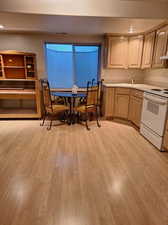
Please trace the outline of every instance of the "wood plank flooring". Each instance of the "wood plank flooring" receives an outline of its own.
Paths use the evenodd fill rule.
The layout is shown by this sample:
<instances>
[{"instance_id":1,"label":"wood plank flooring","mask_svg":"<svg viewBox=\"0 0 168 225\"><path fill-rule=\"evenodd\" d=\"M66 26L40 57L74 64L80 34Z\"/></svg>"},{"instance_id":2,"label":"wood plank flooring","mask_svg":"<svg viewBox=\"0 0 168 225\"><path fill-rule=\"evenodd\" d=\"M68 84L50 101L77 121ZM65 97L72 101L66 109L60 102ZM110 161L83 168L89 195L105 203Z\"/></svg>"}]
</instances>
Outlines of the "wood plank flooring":
<instances>
[{"instance_id":1,"label":"wood plank flooring","mask_svg":"<svg viewBox=\"0 0 168 225\"><path fill-rule=\"evenodd\" d=\"M114 122L102 121L102 128L97 128L95 122L91 123L91 131L87 131L83 126L79 125L69 126L65 125L53 127L51 131L47 131L45 127L39 127L40 121L0 121L0 225L168 225L168 153L160 153L135 130L131 127Z\"/></svg>"}]
</instances>

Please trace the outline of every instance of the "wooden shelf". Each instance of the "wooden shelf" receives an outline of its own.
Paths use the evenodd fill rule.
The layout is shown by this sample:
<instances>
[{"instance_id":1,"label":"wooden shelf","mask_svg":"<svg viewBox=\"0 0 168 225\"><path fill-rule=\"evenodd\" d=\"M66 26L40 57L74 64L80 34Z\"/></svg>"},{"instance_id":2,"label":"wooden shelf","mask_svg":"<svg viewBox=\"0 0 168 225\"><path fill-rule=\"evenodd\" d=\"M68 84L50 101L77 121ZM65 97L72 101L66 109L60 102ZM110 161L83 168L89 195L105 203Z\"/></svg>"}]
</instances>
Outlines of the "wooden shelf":
<instances>
[{"instance_id":1,"label":"wooden shelf","mask_svg":"<svg viewBox=\"0 0 168 225\"><path fill-rule=\"evenodd\" d=\"M36 110L27 108L23 109L17 108L0 108L0 114L33 114L31 113L36 114L37 113Z\"/></svg>"},{"instance_id":2,"label":"wooden shelf","mask_svg":"<svg viewBox=\"0 0 168 225\"><path fill-rule=\"evenodd\" d=\"M27 82L34 81L35 82L36 81L35 78L31 80L32 79L25 79L27 78L23 79L10 79L12 78L6 79L5 78L2 80L7 81L23 81Z\"/></svg>"},{"instance_id":3,"label":"wooden shelf","mask_svg":"<svg viewBox=\"0 0 168 225\"><path fill-rule=\"evenodd\" d=\"M4 68L9 68L14 69L12 68L20 69L24 69L26 67L22 66L4 66Z\"/></svg>"},{"instance_id":4,"label":"wooden shelf","mask_svg":"<svg viewBox=\"0 0 168 225\"><path fill-rule=\"evenodd\" d=\"M12 51L1 51L0 54L0 113L0 118L41 118L41 106L40 102L41 100L40 96L39 83L37 79L36 71L36 67L35 54L31 53Z\"/></svg>"},{"instance_id":5,"label":"wooden shelf","mask_svg":"<svg viewBox=\"0 0 168 225\"><path fill-rule=\"evenodd\" d=\"M36 65L35 54L33 53L19 52L15 51L11 50L13 51L1 51L0 54L0 69L3 70L3 77L7 79L29 79L29 77L32 79L36 77Z\"/></svg>"},{"instance_id":6,"label":"wooden shelf","mask_svg":"<svg viewBox=\"0 0 168 225\"><path fill-rule=\"evenodd\" d=\"M7 119L9 118L13 119L11 118L39 118L39 115L36 113L38 112L33 109L26 109L12 108L14 109L8 108L0 108L0 118L4 119L7 118Z\"/></svg>"}]
</instances>

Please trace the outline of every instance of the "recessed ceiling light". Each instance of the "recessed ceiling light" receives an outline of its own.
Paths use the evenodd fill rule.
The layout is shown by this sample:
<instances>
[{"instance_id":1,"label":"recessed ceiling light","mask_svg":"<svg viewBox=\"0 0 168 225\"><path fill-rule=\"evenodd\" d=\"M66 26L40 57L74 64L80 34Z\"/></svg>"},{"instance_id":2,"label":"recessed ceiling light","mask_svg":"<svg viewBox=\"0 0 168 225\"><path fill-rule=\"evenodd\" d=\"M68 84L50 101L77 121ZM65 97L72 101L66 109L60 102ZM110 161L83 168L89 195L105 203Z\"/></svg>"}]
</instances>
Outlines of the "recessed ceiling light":
<instances>
[{"instance_id":1,"label":"recessed ceiling light","mask_svg":"<svg viewBox=\"0 0 168 225\"><path fill-rule=\"evenodd\" d=\"M0 24L0 29L4 29L4 26Z\"/></svg>"}]
</instances>

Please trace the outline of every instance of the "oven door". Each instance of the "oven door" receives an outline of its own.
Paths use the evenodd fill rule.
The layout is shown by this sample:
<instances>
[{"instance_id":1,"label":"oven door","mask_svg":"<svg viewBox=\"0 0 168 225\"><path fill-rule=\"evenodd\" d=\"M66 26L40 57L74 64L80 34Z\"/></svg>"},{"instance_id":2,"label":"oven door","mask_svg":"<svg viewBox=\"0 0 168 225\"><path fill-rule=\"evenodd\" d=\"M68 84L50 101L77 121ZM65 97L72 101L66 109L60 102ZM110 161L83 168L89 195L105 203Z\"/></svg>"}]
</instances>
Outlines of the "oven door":
<instances>
[{"instance_id":1,"label":"oven door","mask_svg":"<svg viewBox=\"0 0 168 225\"><path fill-rule=\"evenodd\" d=\"M167 98L162 97L155 95L147 93L144 93L143 105L141 121L143 124L152 130L157 134L160 136L163 136L165 122L166 118L167 110Z\"/></svg>"}]
</instances>

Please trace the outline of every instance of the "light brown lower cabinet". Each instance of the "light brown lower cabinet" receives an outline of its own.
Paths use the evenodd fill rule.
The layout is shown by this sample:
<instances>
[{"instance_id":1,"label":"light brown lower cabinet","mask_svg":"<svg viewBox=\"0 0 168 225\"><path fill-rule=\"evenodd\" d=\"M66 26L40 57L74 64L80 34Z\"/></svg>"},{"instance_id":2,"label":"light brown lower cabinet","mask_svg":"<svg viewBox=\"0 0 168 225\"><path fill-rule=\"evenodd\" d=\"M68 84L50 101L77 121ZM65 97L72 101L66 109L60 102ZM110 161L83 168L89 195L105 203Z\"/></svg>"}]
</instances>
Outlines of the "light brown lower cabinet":
<instances>
[{"instance_id":1,"label":"light brown lower cabinet","mask_svg":"<svg viewBox=\"0 0 168 225\"><path fill-rule=\"evenodd\" d=\"M114 88L108 87L104 87L103 94L103 100L102 113L106 118L111 117L113 116L114 106Z\"/></svg>"},{"instance_id":2,"label":"light brown lower cabinet","mask_svg":"<svg viewBox=\"0 0 168 225\"><path fill-rule=\"evenodd\" d=\"M128 119L132 122L138 127L140 127L141 114L142 108L142 99L140 98L134 97L136 96L131 96L130 98L129 113Z\"/></svg>"},{"instance_id":3,"label":"light brown lower cabinet","mask_svg":"<svg viewBox=\"0 0 168 225\"><path fill-rule=\"evenodd\" d=\"M164 148L168 150L168 131L166 130L164 135L163 146Z\"/></svg>"},{"instance_id":4,"label":"light brown lower cabinet","mask_svg":"<svg viewBox=\"0 0 168 225\"><path fill-rule=\"evenodd\" d=\"M163 147L168 150L168 119L167 119L165 132L164 135L163 143Z\"/></svg>"},{"instance_id":5,"label":"light brown lower cabinet","mask_svg":"<svg viewBox=\"0 0 168 225\"><path fill-rule=\"evenodd\" d=\"M142 107L143 97L143 92L138 90L135 90L127 88L118 88L104 87L103 98L103 114L106 118L111 117L115 117L123 119L129 120L134 123L137 127L140 127L140 123Z\"/></svg>"},{"instance_id":6,"label":"light brown lower cabinet","mask_svg":"<svg viewBox=\"0 0 168 225\"><path fill-rule=\"evenodd\" d=\"M129 106L129 102L130 96L126 94L115 94L115 99L114 116L117 117L125 119L128 119Z\"/></svg>"}]
</instances>

